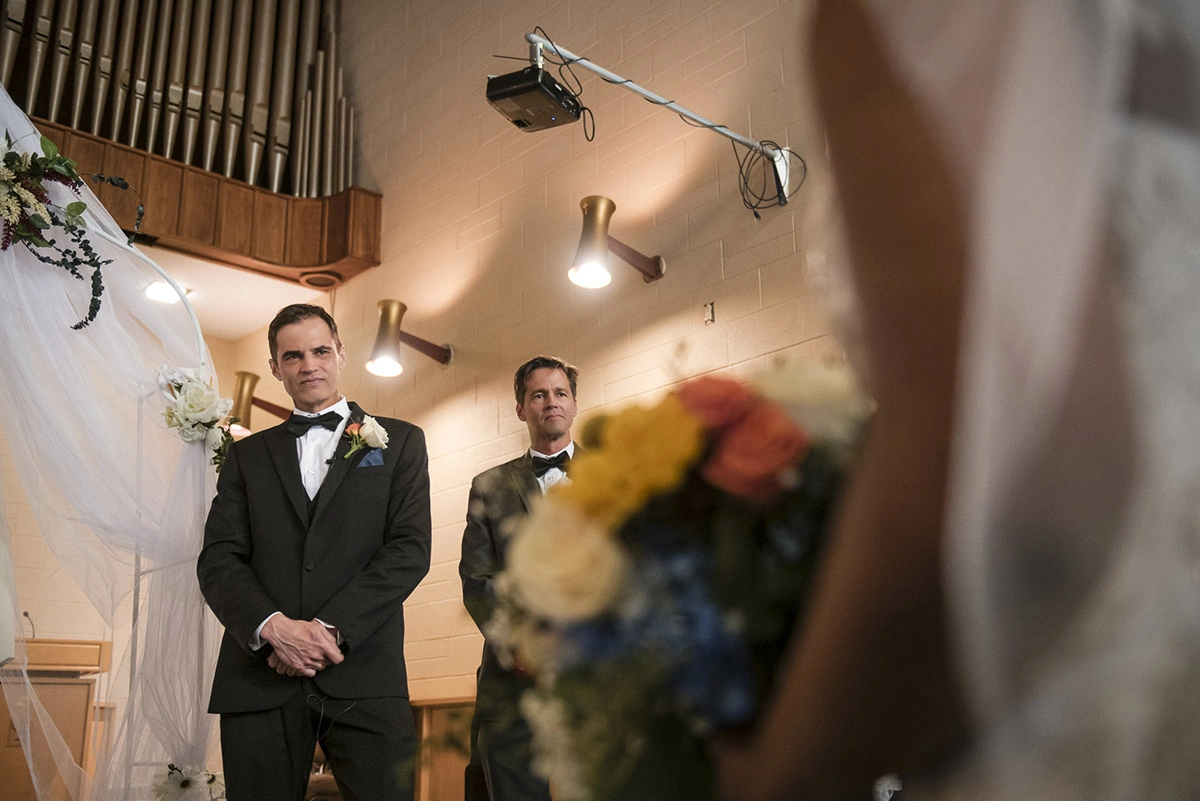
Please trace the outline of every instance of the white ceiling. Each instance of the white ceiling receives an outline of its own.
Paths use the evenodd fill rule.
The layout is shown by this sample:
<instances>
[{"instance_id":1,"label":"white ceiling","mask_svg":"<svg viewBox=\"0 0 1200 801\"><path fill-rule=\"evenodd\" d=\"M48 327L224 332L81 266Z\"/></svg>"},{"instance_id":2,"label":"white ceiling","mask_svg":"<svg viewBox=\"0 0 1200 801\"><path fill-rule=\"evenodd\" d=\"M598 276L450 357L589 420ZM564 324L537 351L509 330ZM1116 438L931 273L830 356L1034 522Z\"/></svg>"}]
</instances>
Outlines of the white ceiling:
<instances>
[{"instance_id":1,"label":"white ceiling","mask_svg":"<svg viewBox=\"0 0 1200 801\"><path fill-rule=\"evenodd\" d=\"M188 299L196 314L205 338L236 341L265 327L279 309L288 304L309 302L325 294L300 285L163 248L139 245L143 252L161 266L176 282L189 291Z\"/></svg>"}]
</instances>

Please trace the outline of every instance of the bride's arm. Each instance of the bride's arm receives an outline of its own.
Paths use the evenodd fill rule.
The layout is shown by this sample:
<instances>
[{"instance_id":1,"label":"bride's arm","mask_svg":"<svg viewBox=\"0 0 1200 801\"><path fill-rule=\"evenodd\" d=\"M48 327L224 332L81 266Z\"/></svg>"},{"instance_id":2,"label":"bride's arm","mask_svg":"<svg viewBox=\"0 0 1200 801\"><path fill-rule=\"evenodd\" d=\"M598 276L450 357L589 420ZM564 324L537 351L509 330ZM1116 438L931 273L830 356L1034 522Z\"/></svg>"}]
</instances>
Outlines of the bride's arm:
<instances>
[{"instance_id":1,"label":"bride's arm","mask_svg":"<svg viewBox=\"0 0 1200 801\"><path fill-rule=\"evenodd\" d=\"M872 780L883 773L919 767L940 754L963 729L949 665L940 565L942 532L966 248L965 211L930 120L892 71L871 21L855 1L820 1L812 33L818 94L825 118L872 370L872 386L878 405L860 463L846 491L806 625L793 644L773 702L748 744L720 748L718 763L726 798L732 799L868 798Z\"/></svg>"}]
</instances>

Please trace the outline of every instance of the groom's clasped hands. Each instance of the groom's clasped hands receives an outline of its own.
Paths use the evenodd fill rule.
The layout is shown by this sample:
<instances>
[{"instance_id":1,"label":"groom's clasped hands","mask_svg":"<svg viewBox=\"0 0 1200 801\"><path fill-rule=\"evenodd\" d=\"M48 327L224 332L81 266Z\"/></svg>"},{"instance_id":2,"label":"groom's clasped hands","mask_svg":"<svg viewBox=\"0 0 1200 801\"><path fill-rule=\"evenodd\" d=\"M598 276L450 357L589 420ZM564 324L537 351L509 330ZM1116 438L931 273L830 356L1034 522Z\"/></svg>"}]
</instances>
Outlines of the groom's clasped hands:
<instances>
[{"instance_id":1,"label":"groom's clasped hands","mask_svg":"<svg viewBox=\"0 0 1200 801\"><path fill-rule=\"evenodd\" d=\"M295 620L277 613L264 624L261 634L262 639L272 645L273 650L268 659L268 665L281 675L313 677L318 671L335 664L341 663L344 659L332 630L321 622L315 620L309 621Z\"/></svg>"}]
</instances>

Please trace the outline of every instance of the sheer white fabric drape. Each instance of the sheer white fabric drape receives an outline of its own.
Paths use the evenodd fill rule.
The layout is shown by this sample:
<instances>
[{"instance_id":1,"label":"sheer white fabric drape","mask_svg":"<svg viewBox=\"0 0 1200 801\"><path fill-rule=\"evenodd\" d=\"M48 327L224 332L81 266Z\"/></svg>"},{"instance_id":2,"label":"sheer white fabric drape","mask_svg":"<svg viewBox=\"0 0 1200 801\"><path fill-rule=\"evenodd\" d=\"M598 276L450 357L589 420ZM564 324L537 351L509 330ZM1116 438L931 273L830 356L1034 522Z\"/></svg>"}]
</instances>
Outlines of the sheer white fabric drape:
<instances>
[{"instance_id":1,"label":"sheer white fabric drape","mask_svg":"<svg viewBox=\"0 0 1200 801\"><path fill-rule=\"evenodd\" d=\"M112 751L99 755L95 784L89 789L24 673L8 673L3 679L5 695L27 752L41 799L150 799L156 774L165 772L165 764L204 765L209 748L211 722L203 710L216 652L218 626L199 596L194 573L206 510L216 482L205 446L184 444L162 421L164 405L155 377L161 364L203 368L211 376L207 351L184 305L169 306L146 299L144 289L159 276L138 254L123 245L126 238L89 188L82 191L90 242L111 263L103 269L105 291L99 317L81 332L70 329L86 312L91 286L56 267L39 262L20 244L0 253L0 420L24 489L47 543L111 627L129 628L129 616L136 613L136 653L127 653L111 673L123 684L115 695L132 699L117 708ZM6 94L0 91L0 120L20 150L39 150L39 134ZM48 186L55 203L66 205L70 192L57 184ZM136 582L140 585L138 610L127 601ZM12 587L11 567L1 562L7 586ZM135 553L144 573L135 577Z\"/></svg>"},{"instance_id":2,"label":"sheer white fabric drape","mask_svg":"<svg viewBox=\"0 0 1200 801\"><path fill-rule=\"evenodd\" d=\"M972 245L947 526L946 575L963 683L980 740L938 787L909 787L914 797L1115 801L1195 799L1200 785L1200 359L1200 118L1174 120L1170 101L1139 96L1133 68L1150 71L1148 86L1173 86L1194 111L1200 108L1200 6L1190 0L1005 0L983 3L865 0L903 78L933 115L969 200ZM1167 60L1134 61L1146 50L1168 53Z\"/></svg>"}]
</instances>

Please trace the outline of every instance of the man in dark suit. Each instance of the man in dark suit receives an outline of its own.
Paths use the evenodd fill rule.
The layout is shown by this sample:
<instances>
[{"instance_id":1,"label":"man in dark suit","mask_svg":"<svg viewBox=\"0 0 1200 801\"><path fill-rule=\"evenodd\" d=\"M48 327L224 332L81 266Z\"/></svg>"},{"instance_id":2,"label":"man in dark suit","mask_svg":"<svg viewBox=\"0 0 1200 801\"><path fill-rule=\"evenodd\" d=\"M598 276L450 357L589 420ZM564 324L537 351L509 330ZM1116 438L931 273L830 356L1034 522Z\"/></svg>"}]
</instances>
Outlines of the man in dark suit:
<instances>
[{"instance_id":1,"label":"man in dark suit","mask_svg":"<svg viewBox=\"0 0 1200 801\"><path fill-rule=\"evenodd\" d=\"M556 358L539 356L521 365L513 378L517 417L528 425L531 449L512 461L487 470L474 478L470 493L460 566L465 605L482 632L494 606L493 578L503 569L508 541L517 522L528 513L531 500L567 477L564 468L575 450L570 431L576 414L577 369ZM474 732L478 733L467 775L467 788L470 793L475 765L484 777L490 801L549 801L548 783L530 771L531 733L516 704L522 692L533 686L533 679L518 666L504 667L486 638L478 677Z\"/></svg>"},{"instance_id":2,"label":"man in dark suit","mask_svg":"<svg viewBox=\"0 0 1200 801\"><path fill-rule=\"evenodd\" d=\"M269 327L270 368L296 404L290 421L237 442L229 449L206 526L197 573L205 599L225 628L208 711L221 714L221 740L229 801L299 801L304 796L315 743L319 739L344 797L358 801L412 800L416 739L405 668L403 602L429 570L431 535L428 459L422 430L402 420L370 417L339 394L338 383L345 356L333 318L321 307L299 304L281 310Z\"/></svg>"}]
</instances>

